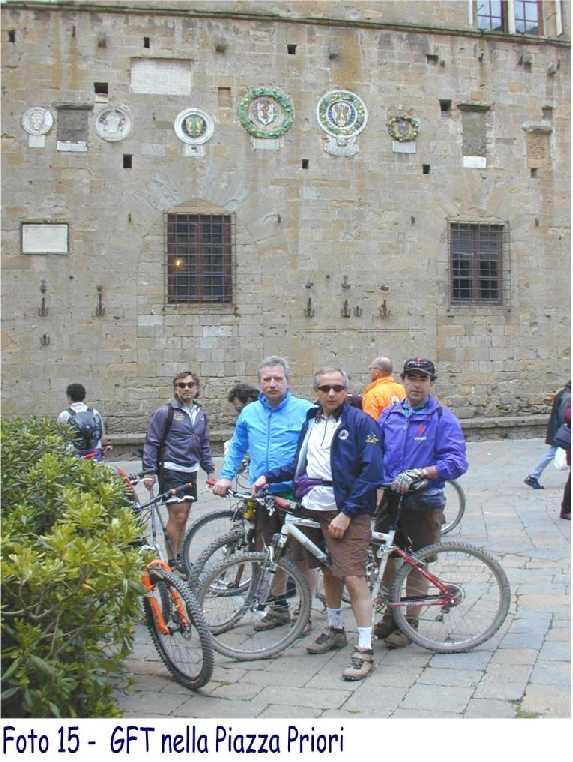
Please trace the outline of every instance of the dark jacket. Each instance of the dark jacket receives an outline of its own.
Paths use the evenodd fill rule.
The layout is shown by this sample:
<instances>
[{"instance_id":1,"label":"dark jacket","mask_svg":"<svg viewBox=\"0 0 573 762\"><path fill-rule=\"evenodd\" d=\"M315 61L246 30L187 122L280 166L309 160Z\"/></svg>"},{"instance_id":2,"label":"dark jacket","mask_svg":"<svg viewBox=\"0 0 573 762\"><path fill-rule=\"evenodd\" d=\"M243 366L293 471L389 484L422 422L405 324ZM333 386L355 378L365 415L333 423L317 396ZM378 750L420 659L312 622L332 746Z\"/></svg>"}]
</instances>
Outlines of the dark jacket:
<instances>
[{"instance_id":1,"label":"dark jacket","mask_svg":"<svg viewBox=\"0 0 573 762\"><path fill-rule=\"evenodd\" d=\"M208 473L212 473L215 469L212 459L209 440L207 418L203 410L197 405L199 410L192 426L189 416L177 400L172 400L167 404L160 407L152 414L149 425L144 446L143 465L144 473L157 473L160 462L169 461L185 467L192 467L198 462L203 470ZM159 450L167 427L169 408L173 408L173 418L164 445L162 455Z\"/></svg>"},{"instance_id":2,"label":"dark jacket","mask_svg":"<svg viewBox=\"0 0 573 762\"><path fill-rule=\"evenodd\" d=\"M363 513L373 513L376 507L376 488L382 484L382 458L377 425L369 416L348 404L343 404L340 413L340 423L333 438L331 448L331 464L334 496L338 510L351 517ZM313 407L308 412L298 442L294 458L288 466L274 469L265 474L269 483L286 481L301 475L305 472L306 464L300 456L310 422L320 414L320 408Z\"/></svg>"},{"instance_id":3,"label":"dark jacket","mask_svg":"<svg viewBox=\"0 0 573 762\"><path fill-rule=\"evenodd\" d=\"M546 443L553 446L553 438L565 419L565 413L567 406L571 399L571 382L569 381L554 397L546 433Z\"/></svg>"}]
</instances>

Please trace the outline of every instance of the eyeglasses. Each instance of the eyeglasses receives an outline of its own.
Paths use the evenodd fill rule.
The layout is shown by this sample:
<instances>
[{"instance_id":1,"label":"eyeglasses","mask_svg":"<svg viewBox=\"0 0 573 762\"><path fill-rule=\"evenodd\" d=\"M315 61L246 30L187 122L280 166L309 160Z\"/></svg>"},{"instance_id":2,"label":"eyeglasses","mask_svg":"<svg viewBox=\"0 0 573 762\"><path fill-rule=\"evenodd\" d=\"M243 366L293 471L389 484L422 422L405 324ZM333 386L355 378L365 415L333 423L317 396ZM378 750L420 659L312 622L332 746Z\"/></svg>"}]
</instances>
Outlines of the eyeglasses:
<instances>
[{"instance_id":1,"label":"eyeglasses","mask_svg":"<svg viewBox=\"0 0 573 762\"><path fill-rule=\"evenodd\" d=\"M331 385L322 385L317 387L318 390L326 394L328 394L332 389L335 393L339 393L345 390L346 388L345 386L337 384Z\"/></svg>"},{"instance_id":2,"label":"eyeglasses","mask_svg":"<svg viewBox=\"0 0 573 762\"><path fill-rule=\"evenodd\" d=\"M192 388L197 385L194 381L192 382L177 382L176 385L179 388Z\"/></svg>"}]
</instances>

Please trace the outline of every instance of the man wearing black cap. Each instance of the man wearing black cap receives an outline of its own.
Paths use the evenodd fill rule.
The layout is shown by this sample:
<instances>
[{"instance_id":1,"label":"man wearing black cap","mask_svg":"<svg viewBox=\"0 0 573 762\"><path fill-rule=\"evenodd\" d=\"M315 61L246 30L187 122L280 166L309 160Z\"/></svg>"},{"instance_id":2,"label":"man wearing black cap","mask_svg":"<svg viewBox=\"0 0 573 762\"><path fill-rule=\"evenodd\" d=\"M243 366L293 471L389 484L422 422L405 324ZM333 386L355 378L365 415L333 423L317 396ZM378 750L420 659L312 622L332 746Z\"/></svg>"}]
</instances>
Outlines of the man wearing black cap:
<instances>
[{"instance_id":1,"label":"man wearing black cap","mask_svg":"<svg viewBox=\"0 0 573 762\"><path fill-rule=\"evenodd\" d=\"M406 394L406 399L382 412L379 422L383 452L384 484L387 488L384 495L384 510L392 516L401 495L405 495L396 539L399 547L406 547L409 538L414 551L439 541L444 515L445 499L444 495L445 481L457 479L468 469L464 437L458 419L449 409L437 402L430 393L436 374L434 363L424 358L414 358L405 362L401 376ZM375 633L389 648L405 647L410 641L395 625L390 611L375 628ZM426 582L421 575L409 574L409 583L414 589L407 591L412 595L424 595ZM397 559L390 557L382 579L386 588L390 586L395 575ZM419 480L428 480L428 486L423 492L406 495L411 485ZM410 621L415 626L415 616Z\"/></svg>"}]
</instances>

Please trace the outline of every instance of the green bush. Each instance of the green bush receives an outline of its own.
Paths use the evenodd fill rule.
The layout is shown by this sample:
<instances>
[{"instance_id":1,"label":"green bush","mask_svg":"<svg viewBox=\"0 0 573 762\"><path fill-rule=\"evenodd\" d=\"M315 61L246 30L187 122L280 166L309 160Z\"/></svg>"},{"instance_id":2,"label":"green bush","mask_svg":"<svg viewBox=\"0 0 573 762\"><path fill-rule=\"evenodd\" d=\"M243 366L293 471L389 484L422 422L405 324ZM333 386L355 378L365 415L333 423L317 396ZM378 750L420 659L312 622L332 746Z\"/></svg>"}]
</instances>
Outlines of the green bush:
<instances>
[{"instance_id":1,"label":"green bush","mask_svg":"<svg viewBox=\"0 0 573 762\"><path fill-rule=\"evenodd\" d=\"M139 580L142 565L138 551L129 545L140 535L121 481L108 467L67 454L68 432L45 418L3 420L0 426L0 441L3 471L2 490L2 709L5 717L107 717L120 715L112 690L125 678L121 665L132 648L134 625L140 616L139 598L142 590Z\"/></svg>"}]
</instances>

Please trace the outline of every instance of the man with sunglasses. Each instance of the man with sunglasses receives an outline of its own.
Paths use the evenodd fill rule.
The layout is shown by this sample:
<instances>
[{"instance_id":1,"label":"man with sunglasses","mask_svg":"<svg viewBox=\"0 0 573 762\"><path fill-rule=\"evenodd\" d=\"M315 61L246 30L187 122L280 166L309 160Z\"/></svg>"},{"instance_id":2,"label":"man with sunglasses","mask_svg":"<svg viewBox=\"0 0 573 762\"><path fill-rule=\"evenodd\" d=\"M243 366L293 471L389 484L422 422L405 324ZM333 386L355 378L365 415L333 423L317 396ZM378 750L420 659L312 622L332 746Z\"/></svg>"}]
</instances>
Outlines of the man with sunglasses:
<instances>
[{"instance_id":1,"label":"man with sunglasses","mask_svg":"<svg viewBox=\"0 0 573 762\"><path fill-rule=\"evenodd\" d=\"M328 623L328 627L307 650L313 655L343 648L347 645L341 607L343 587L347 586L358 630L358 643L352 654L350 666L343 671L343 680L362 680L375 668L372 646L372 608L366 577L366 566L371 535L371 514L375 512L377 487L381 485L382 461L377 424L366 414L350 405L347 400L348 379L344 371L337 368L324 368L315 373L314 386L319 406L310 409L300 435L294 458L288 466L269 471L255 481L254 489L294 477L295 493L302 501L301 515L320 522L321 529L304 530L315 543L325 543L332 560L331 566L323 570ZM310 568L319 563L296 544L293 549Z\"/></svg>"},{"instance_id":2,"label":"man with sunglasses","mask_svg":"<svg viewBox=\"0 0 573 762\"><path fill-rule=\"evenodd\" d=\"M430 393L436 374L434 363L426 358L411 358L404 364L401 378L407 395L402 402L384 410L378 420L383 454L384 485L389 487L385 492L380 508L380 522L391 520L402 495L403 499L396 540L401 547L411 547L414 551L439 541L444 517L445 499L444 495L445 481L456 479L465 473L468 467L464 437L458 418L446 407L441 405ZM408 637L397 628L390 610L376 626L374 632L390 648L406 647L410 642ZM427 584L422 576L412 572L408 578L407 594L420 596L426 592ZM401 559L390 557L384 570L383 583L388 590L391 585ZM414 482L428 480L427 488L419 493L406 494ZM413 627L417 626L416 616L413 612L408 617Z\"/></svg>"},{"instance_id":3,"label":"man with sunglasses","mask_svg":"<svg viewBox=\"0 0 573 762\"><path fill-rule=\"evenodd\" d=\"M146 488L151 491L158 477L160 493L187 483L191 485L188 491L179 497L169 498L167 502L168 516L166 531L169 543L169 565L177 566L192 501L197 500L197 473L200 466L210 477L215 471L209 442L207 418L201 407L195 402L200 390L200 382L198 376L190 371L183 371L173 378L174 395L171 401L157 409L151 417L144 446L143 465L145 476L143 482Z\"/></svg>"}]
</instances>

